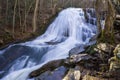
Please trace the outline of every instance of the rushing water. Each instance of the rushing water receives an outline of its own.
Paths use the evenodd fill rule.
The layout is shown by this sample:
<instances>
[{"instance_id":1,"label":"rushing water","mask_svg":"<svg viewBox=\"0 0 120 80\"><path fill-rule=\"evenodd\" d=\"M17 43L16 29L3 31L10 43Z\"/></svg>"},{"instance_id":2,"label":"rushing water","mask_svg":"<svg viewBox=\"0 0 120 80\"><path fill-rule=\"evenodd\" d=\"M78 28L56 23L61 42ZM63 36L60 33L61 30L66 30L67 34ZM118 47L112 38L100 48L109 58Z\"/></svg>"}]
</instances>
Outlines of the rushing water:
<instances>
[{"instance_id":1,"label":"rushing water","mask_svg":"<svg viewBox=\"0 0 120 80\"><path fill-rule=\"evenodd\" d=\"M10 46L4 50L0 51L0 72L1 80L29 80L28 77L29 73L39 68L43 65L50 61L54 60L63 59L67 58L70 50L76 47L80 46L84 49L85 46L88 46L95 43L95 40L91 40L97 35L97 31L95 14L92 13L95 13L93 9L91 9L87 10L87 14L88 18L87 19L85 18L83 9L79 8L69 8L60 12L58 16L50 25L46 31L43 35L38 37L32 41L27 42L18 44L15 44ZM33 80L35 79L30 79Z\"/></svg>"}]
</instances>

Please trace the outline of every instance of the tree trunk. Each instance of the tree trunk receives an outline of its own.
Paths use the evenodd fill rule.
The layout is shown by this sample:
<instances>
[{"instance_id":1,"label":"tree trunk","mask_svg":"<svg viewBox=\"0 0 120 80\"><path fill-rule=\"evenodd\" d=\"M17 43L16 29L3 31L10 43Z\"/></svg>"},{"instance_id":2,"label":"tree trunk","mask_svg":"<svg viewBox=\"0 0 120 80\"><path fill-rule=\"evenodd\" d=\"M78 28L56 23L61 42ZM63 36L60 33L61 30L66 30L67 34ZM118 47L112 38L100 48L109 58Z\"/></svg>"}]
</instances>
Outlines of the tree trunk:
<instances>
[{"instance_id":1,"label":"tree trunk","mask_svg":"<svg viewBox=\"0 0 120 80\"><path fill-rule=\"evenodd\" d=\"M36 31L36 27L37 23L36 24L37 18L38 13L37 15L38 10L39 0L36 0L35 8L34 12L33 21L33 31L34 33Z\"/></svg>"},{"instance_id":2,"label":"tree trunk","mask_svg":"<svg viewBox=\"0 0 120 80\"><path fill-rule=\"evenodd\" d=\"M16 10L17 4L17 0L15 0L14 10L13 19L13 29L12 30L13 36L14 38L14 34L15 22Z\"/></svg>"}]
</instances>

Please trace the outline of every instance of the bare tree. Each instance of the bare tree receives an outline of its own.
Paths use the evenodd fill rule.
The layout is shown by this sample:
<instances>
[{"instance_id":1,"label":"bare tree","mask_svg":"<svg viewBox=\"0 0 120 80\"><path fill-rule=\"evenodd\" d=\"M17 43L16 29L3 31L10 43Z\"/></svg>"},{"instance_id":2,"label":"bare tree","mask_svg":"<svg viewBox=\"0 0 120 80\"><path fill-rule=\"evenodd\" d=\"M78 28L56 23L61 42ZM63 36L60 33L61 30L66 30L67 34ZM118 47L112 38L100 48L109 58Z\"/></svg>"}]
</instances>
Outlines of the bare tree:
<instances>
[{"instance_id":1,"label":"bare tree","mask_svg":"<svg viewBox=\"0 0 120 80\"><path fill-rule=\"evenodd\" d=\"M14 8L13 21L13 26L12 31L14 37L14 34L15 22L16 11L17 3L18 0L15 0Z\"/></svg>"},{"instance_id":2,"label":"bare tree","mask_svg":"<svg viewBox=\"0 0 120 80\"><path fill-rule=\"evenodd\" d=\"M7 24L8 12L8 0L5 2L7 2L6 5L6 24Z\"/></svg>"},{"instance_id":3,"label":"bare tree","mask_svg":"<svg viewBox=\"0 0 120 80\"><path fill-rule=\"evenodd\" d=\"M95 3L96 7L95 5L96 9L95 7L96 11L97 17L97 25L99 29L99 32L101 32L101 38L100 36L101 39L100 40L111 42L113 41L113 30L114 32L113 25L114 19L116 14L115 13L114 7L111 1L112 0L96 0L96 5ZM101 29L102 25L101 27L101 19L100 18L104 16L105 18L105 24L103 29ZM108 37L110 41L106 40L107 38ZM106 13L104 13L102 12L106 11ZM102 13L103 15L100 14ZM101 7L102 5L102 9Z\"/></svg>"},{"instance_id":4,"label":"bare tree","mask_svg":"<svg viewBox=\"0 0 120 80\"><path fill-rule=\"evenodd\" d=\"M113 29L114 31L113 27L113 23L115 19L116 14L114 13L116 13L113 5L111 1L112 0L108 0L108 13L106 17L105 24L105 34L108 35L112 36L113 34Z\"/></svg>"},{"instance_id":5,"label":"bare tree","mask_svg":"<svg viewBox=\"0 0 120 80\"><path fill-rule=\"evenodd\" d=\"M38 9L39 1L41 0L36 0L35 8L34 12L33 21L33 32L37 31L36 30L37 22L36 24L37 17L38 13L37 15Z\"/></svg>"}]
</instances>

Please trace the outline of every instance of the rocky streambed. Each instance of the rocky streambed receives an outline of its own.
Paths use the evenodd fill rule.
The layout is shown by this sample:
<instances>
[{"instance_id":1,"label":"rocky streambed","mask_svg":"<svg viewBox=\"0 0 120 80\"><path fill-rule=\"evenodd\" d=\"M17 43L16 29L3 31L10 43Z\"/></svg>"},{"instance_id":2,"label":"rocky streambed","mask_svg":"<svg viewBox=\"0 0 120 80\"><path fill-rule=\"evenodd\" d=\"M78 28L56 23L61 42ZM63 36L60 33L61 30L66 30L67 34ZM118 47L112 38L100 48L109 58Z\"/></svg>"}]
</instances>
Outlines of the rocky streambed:
<instances>
[{"instance_id":1,"label":"rocky streambed","mask_svg":"<svg viewBox=\"0 0 120 80\"><path fill-rule=\"evenodd\" d=\"M99 43L86 48L86 51L79 53L79 50L77 54L71 53L73 54L70 54L69 58L65 59L62 59L49 62L43 66L39 69L32 72L29 76L31 78L35 78L37 80L118 80L120 79L119 75L120 71L120 61L119 57L120 51L120 45L118 44L116 48L115 46L105 43ZM77 49L75 48L70 51L71 52L75 52L73 51Z\"/></svg>"}]
</instances>

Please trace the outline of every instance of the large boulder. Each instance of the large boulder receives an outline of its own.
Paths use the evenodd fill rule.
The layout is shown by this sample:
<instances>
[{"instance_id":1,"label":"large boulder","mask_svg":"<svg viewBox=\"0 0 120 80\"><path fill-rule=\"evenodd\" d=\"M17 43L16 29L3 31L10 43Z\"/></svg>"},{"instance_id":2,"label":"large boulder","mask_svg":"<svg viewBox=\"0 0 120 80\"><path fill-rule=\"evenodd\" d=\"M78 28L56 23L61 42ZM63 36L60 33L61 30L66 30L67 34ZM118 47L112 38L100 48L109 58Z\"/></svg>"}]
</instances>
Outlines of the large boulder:
<instances>
[{"instance_id":1,"label":"large boulder","mask_svg":"<svg viewBox=\"0 0 120 80\"><path fill-rule=\"evenodd\" d=\"M66 73L68 69L63 66L59 67L52 71L49 70L43 73L37 77L35 77L35 80L62 80Z\"/></svg>"},{"instance_id":2,"label":"large boulder","mask_svg":"<svg viewBox=\"0 0 120 80\"><path fill-rule=\"evenodd\" d=\"M83 50L84 52L84 50L83 46L77 46L79 47L72 48L69 52L69 56L76 55L82 52Z\"/></svg>"},{"instance_id":3,"label":"large boulder","mask_svg":"<svg viewBox=\"0 0 120 80\"><path fill-rule=\"evenodd\" d=\"M31 78L36 77L47 71L52 71L57 68L64 65L64 59L59 59L61 60L54 60L47 63L38 69L30 73L29 76Z\"/></svg>"},{"instance_id":4,"label":"large boulder","mask_svg":"<svg viewBox=\"0 0 120 80\"><path fill-rule=\"evenodd\" d=\"M114 46L111 45L107 43L101 43L97 44L97 45L95 49L97 52L102 53L111 53L113 50Z\"/></svg>"}]
</instances>

